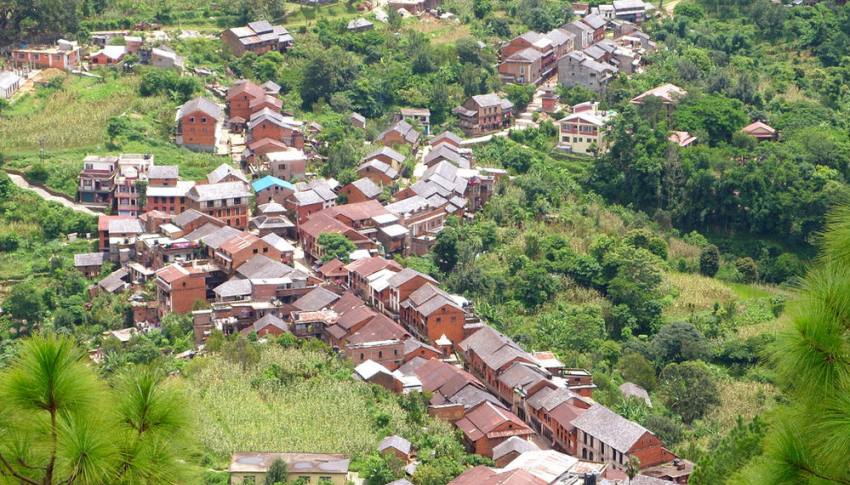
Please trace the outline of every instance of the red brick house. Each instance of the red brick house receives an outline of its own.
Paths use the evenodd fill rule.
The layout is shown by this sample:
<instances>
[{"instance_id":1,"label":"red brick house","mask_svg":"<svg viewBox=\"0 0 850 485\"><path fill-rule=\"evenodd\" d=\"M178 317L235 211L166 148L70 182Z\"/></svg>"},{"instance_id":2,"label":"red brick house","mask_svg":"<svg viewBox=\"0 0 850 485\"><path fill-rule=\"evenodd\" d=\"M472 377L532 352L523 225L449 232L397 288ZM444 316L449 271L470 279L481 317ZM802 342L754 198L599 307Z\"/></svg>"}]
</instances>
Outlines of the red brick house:
<instances>
[{"instance_id":1,"label":"red brick house","mask_svg":"<svg viewBox=\"0 0 850 485\"><path fill-rule=\"evenodd\" d=\"M395 261L386 259L380 256L371 256L373 257L356 260L345 266L348 272L348 284L350 289L362 297L368 296L370 292L368 277L375 273L384 269L390 269L399 273L403 269L401 265Z\"/></svg>"},{"instance_id":2,"label":"red brick house","mask_svg":"<svg viewBox=\"0 0 850 485\"><path fill-rule=\"evenodd\" d=\"M314 260L322 259L323 254L321 248L319 247L318 240L321 234L330 233L342 234L351 241L359 249L375 249L376 245L373 241L348 225L341 222L328 213L320 212L311 216L304 222L298 226L299 240L306 256Z\"/></svg>"},{"instance_id":3,"label":"red brick house","mask_svg":"<svg viewBox=\"0 0 850 485\"><path fill-rule=\"evenodd\" d=\"M347 204L358 203L376 199L382 194L382 189L371 180L364 177L344 186L340 190L340 195L345 196Z\"/></svg>"},{"instance_id":4,"label":"red brick house","mask_svg":"<svg viewBox=\"0 0 850 485\"><path fill-rule=\"evenodd\" d=\"M387 147L403 145L409 145L414 150L418 147L420 136L419 132L412 127L406 120L400 120L387 130L378 135L377 140Z\"/></svg>"},{"instance_id":5,"label":"red brick house","mask_svg":"<svg viewBox=\"0 0 850 485\"><path fill-rule=\"evenodd\" d=\"M396 169L390 164L376 158L367 161L361 164L358 168L357 175L363 178L367 178L380 185L389 186L393 184L398 179L399 175Z\"/></svg>"},{"instance_id":6,"label":"red brick house","mask_svg":"<svg viewBox=\"0 0 850 485\"><path fill-rule=\"evenodd\" d=\"M247 124L247 139L249 143L267 138L283 142L287 146L302 150L304 147L303 135L301 130L302 124L291 117L288 117L267 108L264 108L251 114Z\"/></svg>"},{"instance_id":7,"label":"red brick house","mask_svg":"<svg viewBox=\"0 0 850 485\"><path fill-rule=\"evenodd\" d=\"M401 303L410 298L411 294L426 284L438 285L437 281L425 274L409 268L405 268L388 279L388 285L390 297L389 302L384 302L392 313L398 314L401 307Z\"/></svg>"},{"instance_id":8,"label":"red brick house","mask_svg":"<svg viewBox=\"0 0 850 485\"><path fill-rule=\"evenodd\" d=\"M500 97L494 93L472 96L461 106L457 107L452 111L458 116L461 129L468 135L481 135L506 128L511 124L512 118L513 104L508 100Z\"/></svg>"},{"instance_id":9,"label":"red brick house","mask_svg":"<svg viewBox=\"0 0 850 485\"><path fill-rule=\"evenodd\" d=\"M68 70L74 69L78 67L80 63L80 48L77 42L59 39L55 47L35 47L16 48L11 50L11 60L13 65L20 67L49 68L54 68Z\"/></svg>"},{"instance_id":10,"label":"red brick house","mask_svg":"<svg viewBox=\"0 0 850 485\"><path fill-rule=\"evenodd\" d=\"M281 256L280 252L265 241L252 233L242 232L242 233L230 239L221 245L214 253L214 259L222 268L225 272L230 273L234 272L239 266L257 254L261 254L274 260L280 260Z\"/></svg>"},{"instance_id":11,"label":"red brick house","mask_svg":"<svg viewBox=\"0 0 850 485\"><path fill-rule=\"evenodd\" d=\"M155 282L157 290L157 296L161 315L171 312L180 313L185 313L193 310L194 305L199 301L206 301L206 283L207 271L200 267L193 265L182 265L177 262L161 269L156 272Z\"/></svg>"},{"instance_id":12,"label":"red brick house","mask_svg":"<svg viewBox=\"0 0 850 485\"><path fill-rule=\"evenodd\" d=\"M498 376L515 362L524 362L532 364L536 363L533 357L522 349L508 337L485 325L485 326L461 342L458 346L462 352L465 365L475 374L480 377L491 390L498 391Z\"/></svg>"},{"instance_id":13,"label":"red brick house","mask_svg":"<svg viewBox=\"0 0 850 485\"><path fill-rule=\"evenodd\" d=\"M449 294L441 290L431 283L427 283L409 295L409 298L402 302L400 312L400 322L415 334L429 342L435 342L444 337L456 344L463 340L463 328L465 320L465 312Z\"/></svg>"},{"instance_id":14,"label":"red brick house","mask_svg":"<svg viewBox=\"0 0 850 485\"><path fill-rule=\"evenodd\" d=\"M344 339L344 352L347 358L358 364L368 360L378 362L390 370L395 370L401 365L404 355L404 340L410 336L401 326L391 319L381 314L377 314L358 330Z\"/></svg>"},{"instance_id":15,"label":"red brick house","mask_svg":"<svg viewBox=\"0 0 850 485\"><path fill-rule=\"evenodd\" d=\"M251 327L247 327L246 330L256 332L258 337L276 337L288 332L289 330L288 325L279 317L271 313L268 313L256 321L254 323Z\"/></svg>"},{"instance_id":16,"label":"red brick house","mask_svg":"<svg viewBox=\"0 0 850 485\"><path fill-rule=\"evenodd\" d=\"M97 65L102 66L119 64L128 53L126 46L114 45L107 45L102 49L90 55L89 60L92 65Z\"/></svg>"},{"instance_id":17,"label":"red brick house","mask_svg":"<svg viewBox=\"0 0 850 485\"><path fill-rule=\"evenodd\" d=\"M250 193L245 182L224 182L211 184L195 185L188 193L189 207L203 213L217 218L225 222L230 226L240 229L245 229L248 224L248 215L250 199Z\"/></svg>"},{"instance_id":18,"label":"red brick house","mask_svg":"<svg viewBox=\"0 0 850 485\"><path fill-rule=\"evenodd\" d=\"M483 401L469 410L463 418L454 423L463 433L464 441L469 449L477 454L488 457L492 457L493 448L513 436L526 437L530 438L534 433L521 419L511 412L499 407L488 401Z\"/></svg>"},{"instance_id":19,"label":"red brick house","mask_svg":"<svg viewBox=\"0 0 850 485\"><path fill-rule=\"evenodd\" d=\"M224 115L221 107L205 98L199 97L187 102L177 112L177 134L176 143L196 151L214 152L220 140Z\"/></svg>"},{"instance_id":20,"label":"red brick house","mask_svg":"<svg viewBox=\"0 0 850 485\"><path fill-rule=\"evenodd\" d=\"M235 82L227 91L226 98L229 119L240 118L243 123L247 122L253 112L250 104L256 100L265 98L267 94L263 88L250 81L242 79Z\"/></svg>"}]
</instances>

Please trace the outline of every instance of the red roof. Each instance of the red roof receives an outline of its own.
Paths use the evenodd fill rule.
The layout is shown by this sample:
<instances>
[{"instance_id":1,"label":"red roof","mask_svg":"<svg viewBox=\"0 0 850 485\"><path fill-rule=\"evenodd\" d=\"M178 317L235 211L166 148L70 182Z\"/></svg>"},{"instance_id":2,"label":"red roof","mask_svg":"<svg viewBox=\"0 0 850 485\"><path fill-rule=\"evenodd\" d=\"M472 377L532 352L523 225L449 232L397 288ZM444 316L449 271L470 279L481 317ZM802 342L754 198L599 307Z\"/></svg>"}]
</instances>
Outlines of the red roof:
<instances>
[{"instance_id":1,"label":"red roof","mask_svg":"<svg viewBox=\"0 0 850 485\"><path fill-rule=\"evenodd\" d=\"M229 89L226 96L228 100L242 94L246 94L253 98L263 97L267 94L264 89L248 80L240 80L233 84Z\"/></svg>"},{"instance_id":2,"label":"red roof","mask_svg":"<svg viewBox=\"0 0 850 485\"><path fill-rule=\"evenodd\" d=\"M488 401L483 401L467 412L464 418L458 420L455 424L470 441L474 442L484 438L496 438L527 435L534 433L522 420L510 411L500 408Z\"/></svg>"},{"instance_id":3,"label":"red roof","mask_svg":"<svg viewBox=\"0 0 850 485\"><path fill-rule=\"evenodd\" d=\"M546 485L545 481L522 469L516 469L504 472L498 472L483 465L479 465L466 471L447 484L450 485Z\"/></svg>"},{"instance_id":4,"label":"red roof","mask_svg":"<svg viewBox=\"0 0 850 485\"><path fill-rule=\"evenodd\" d=\"M228 240L219 247L219 249L228 254L233 254L249 247L256 242L260 240L259 237L251 233L243 232L242 233Z\"/></svg>"},{"instance_id":5,"label":"red roof","mask_svg":"<svg viewBox=\"0 0 850 485\"><path fill-rule=\"evenodd\" d=\"M365 305L364 301L350 291L346 291L341 297L341 298L334 303L332 309L340 315L342 315L353 308Z\"/></svg>"},{"instance_id":6,"label":"red roof","mask_svg":"<svg viewBox=\"0 0 850 485\"><path fill-rule=\"evenodd\" d=\"M373 217L388 214L390 213L376 200L368 200L363 202L347 204L336 206L326 209L321 212L326 212L334 217L342 216L352 221L358 221L367 220Z\"/></svg>"},{"instance_id":7,"label":"red roof","mask_svg":"<svg viewBox=\"0 0 850 485\"><path fill-rule=\"evenodd\" d=\"M111 215L100 215L98 219L98 231L107 231L109 227L109 222L113 220L126 220L135 219L135 216Z\"/></svg>"},{"instance_id":8,"label":"red roof","mask_svg":"<svg viewBox=\"0 0 850 485\"><path fill-rule=\"evenodd\" d=\"M278 140L270 138L263 138L248 144L248 148L253 152L257 151L258 149L263 148L267 145L271 145L284 151L288 148L288 145Z\"/></svg>"},{"instance_id":9,"label":"red roof","mask_svg":"<svg viewBox=\"0 0 850 485\"><path fill-rule=\"evenodd\" d=\"M365 278L383 269L388 268L400 271L404 268L393 260L388 260L380 256L371 256L373 257L360 259L350 263L345 267L348 271L359 275Z\"/></svg>"},{"instance_id":10,"label":"red roof","mask_svg":"<svg viewBox=\"0 0 850 485\"><path fill-rule=\"evenodd\" d=\"M190 274L183 268L178 264L173 264L160 269L156 273L157 277L170 284Z\"/></svg>"},{"instance_id":11,"label":"red roof","mask_svg":"<svg viewBox=\"0 0 850 485\"><path fill-rule=\"evenodd\" d=\"M328 279L330 277L347 276L348 272L345 268L345 263L336 258L326 263L318 268L318 272Z\"/></svg>"},{"instance_id":12,"label":"red roof","mask_svg":"<svg viewBox=\"0 0 850 485\"><path fill-rule=\"evenodd\" d=\"M396 322L383 314L378 314L359 330L350 336L347 340L349 344L364 344L374 342L381 342L391 340L401 340L409 334Z\"/></svg>"},{"instance_id":13,"label":"red roof","mask_svg":"<svg viewBox=\"0 0 850 485\"><path fill-rule=\"evenodd\" d=\"M301 224L299 230L317 239L322 233L332 233L345 234L354 229L338 220L325 211L321 211L311 215L308 220Z\"/></svg>"}]
</instances>

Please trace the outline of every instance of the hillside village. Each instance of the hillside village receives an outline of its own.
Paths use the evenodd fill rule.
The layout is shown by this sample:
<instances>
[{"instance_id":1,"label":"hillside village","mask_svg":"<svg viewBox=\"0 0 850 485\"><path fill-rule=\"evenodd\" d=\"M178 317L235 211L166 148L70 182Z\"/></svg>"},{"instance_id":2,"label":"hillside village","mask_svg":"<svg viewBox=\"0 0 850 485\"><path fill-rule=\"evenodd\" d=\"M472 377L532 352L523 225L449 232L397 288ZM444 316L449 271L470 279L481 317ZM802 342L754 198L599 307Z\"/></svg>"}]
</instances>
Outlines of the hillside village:
<instances>
[{"instance_id":1,"label":"hillside village","mask_svg":"<svg viewBox=\"0 0 850 485\"><path fill-rule=\"evenodd\" d=\"M695 107L694 87L658 73L662 57L675 47L671 31L657 25L697 14L639 0L563 4L558 25L524 21L497 42L465 44L476 68L430 67L432 73L454 71L423 96L408 86L387 109L351 97L358 91L378 99L383 86L354 85L308 102L309 87L296 92L287 75L257 76L260 66L344 54L333 39L377 65L395 63L368 50L378 32L406 49L425 38L399 32L402 25L458 29L473 21L435 0L393 0L350 7L342 18L296 26L270 15L249 15L195 31L144 22L90 30L75 38L50 35L9 44L0 63L0 114L39 102L72 81L102 88L125 79L148 100L109 117L104 145L52 148L0 157L11 184L1 194L25 193L64 205L69 212L96 222L59 221L49 261L28 270L61 281L61 257L70 255L82 313L114 319L86 340L81 331L57 330L86 343L86 365L126 379L118 370L167 358L163 381L210 372L203 364L226 355L260 396L287 392L287 383L320 377L370 394L369 416L381 441L366 454L336 448L219 448L230 451L226 466L205 456L198 465L230 484L668 485L706 482L698 463L708 462L722 430L705 425L701 453L682 445L682 432L722 404L714 382L705 385L705 406L693 417L677 408L670 386L692 401L700 386L678 382L670 367L723 358L736 379L758 373L762 341L729 351L722 337L742 317L764 327L782 317L790 285L801 277L804 265L765 248L759 260L722 253L701 234L676 229L678 213L661 205L685 192L702 195L696 182L675 192L651 185L646 159L665 157L663 181L677 181L721 158L719 174L767 160L789 140L799 141L798 127L764 109ZM3 318L15 339L61 328L55 315L66 300L41 297L55 312L51 325L38 324L21 306L4 299ZM465 455L449 476L424 473L440 459L440 446L422 438L443 425ZM259 354L279 348L329 357L335 364L272 365L258 378L254 373ZM765 436L756 416L782 399L767 370L758 375L760 404L748 432ZM550 303L581 323L545 339L541 307ZM675 279L693 272L711 283L717 274L737 277L681 297ZM0 234L0 254L38 247L24 239L31 226L13 220L23 235ZM147 336L163 343L143 359L116 358ZM838 193L839 170L820 165L811 181ZM36 484L14 463L2 462L0 478ZM417 432L390 423L400 418L377 408L392 399ZM345 82L344 59L339 72L320 72L312 82ZM677 344L674 357L657 357L661 334ZM741 188L722 186L704 197L743 197ZM586 338L597 321L600 335L574 349L561 342ZM582 313L577 305L609 298L600 311ZM486 280L495 265L512 278L499 284ZM723 209L757 217L749 206L724 202ZM680 417L649 421L653 406ZM0 370L18 350L0 346ZM149 475L138 483L192 483ZM413 65L439 62L435 55L412 58ZM610 201L589 192L574 188L585 181ZM794 229L817 231L819 222L804 221ZM470 90L470 73L490 73ZM175 321L183 322L184 340L174 336ZM539 320L518 332L516 320ZM304 47L309 32L323 43ZM588 237L590 219L602 236ZM310 9L332 8L322 2L308 2ZM50 169L59 157L65 169Z\"/></svg>"}]
</instances>

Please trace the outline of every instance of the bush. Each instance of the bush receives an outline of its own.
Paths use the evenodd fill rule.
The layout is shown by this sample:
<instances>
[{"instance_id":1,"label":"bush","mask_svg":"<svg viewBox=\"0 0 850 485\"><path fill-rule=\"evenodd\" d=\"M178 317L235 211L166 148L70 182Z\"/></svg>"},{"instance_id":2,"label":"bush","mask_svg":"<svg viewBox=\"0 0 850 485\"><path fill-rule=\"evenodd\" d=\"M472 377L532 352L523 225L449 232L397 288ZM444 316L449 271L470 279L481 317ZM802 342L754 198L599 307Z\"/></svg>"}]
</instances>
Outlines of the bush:
<instances>
[{"instance_id":1,"label":"bush","mask_svg":"<svg viewBox=\"0 0 850 485\"><path fill-rule=\"evenodd\" d=\"M714 245L708 245L702 248L700 255L700 273L706 276L712 277L716 275L719 269L720 255L718 248Z\"/></svg>"},{"instance_id":2,"label":"bush","mask_svg":"<svg viewBox=\"0 0 850 485\"><path fill-rule=\"evenodd\" d=\"M755 261L749 257L744 257L742 258L738 258L735 262L735 268L740 273L742 280L747 283L751 283L757 281L758 277L758 267Z\"/></svg>"},{"instance_id":3,"label":"bush","mask_svg":"<svg viewBox=\"0 0 850 485\"><path fill-rule=\"evenodd\" d=\"M27 178L34 183L39 184L44 184L47 180L49 176L49 172L45 165L41 163L33 166L28 170L27 174Z\"/></svg>"}]
</instances>

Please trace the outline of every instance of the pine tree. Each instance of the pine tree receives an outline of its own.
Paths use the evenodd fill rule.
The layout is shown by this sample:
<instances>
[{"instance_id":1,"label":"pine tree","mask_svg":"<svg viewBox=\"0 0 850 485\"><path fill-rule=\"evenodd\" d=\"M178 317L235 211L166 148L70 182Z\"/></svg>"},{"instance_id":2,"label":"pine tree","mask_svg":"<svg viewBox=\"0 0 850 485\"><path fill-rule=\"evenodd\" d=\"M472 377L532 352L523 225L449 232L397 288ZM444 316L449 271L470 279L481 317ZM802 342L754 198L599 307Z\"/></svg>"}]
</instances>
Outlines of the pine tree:
<instances>
[{"instance_id":1,"label":"pine tree","mask_svg":"<svg viewBox=\"0 0 850 485\"><path fill-rule=\"evenodd\" d=\"M780 333L772 354L779 384L787 396L789 404L775 413L764 444L765 452L733 482L757 485L781 485L850 484L850 470L847 453L850 448L850 207L843 207L831 213L822 242L822 254L817 267L811 270L805 281L800 301L789 327Z\"/></svg>"}]
</instances>

